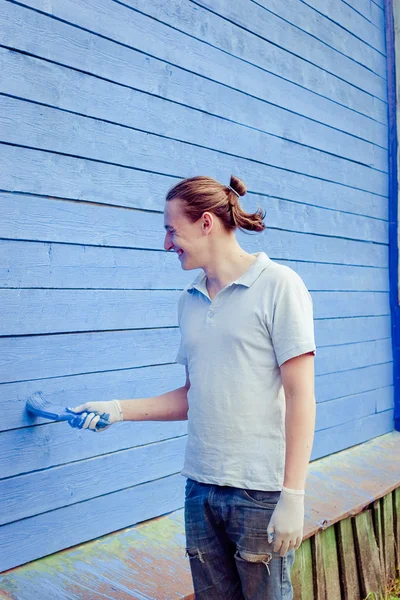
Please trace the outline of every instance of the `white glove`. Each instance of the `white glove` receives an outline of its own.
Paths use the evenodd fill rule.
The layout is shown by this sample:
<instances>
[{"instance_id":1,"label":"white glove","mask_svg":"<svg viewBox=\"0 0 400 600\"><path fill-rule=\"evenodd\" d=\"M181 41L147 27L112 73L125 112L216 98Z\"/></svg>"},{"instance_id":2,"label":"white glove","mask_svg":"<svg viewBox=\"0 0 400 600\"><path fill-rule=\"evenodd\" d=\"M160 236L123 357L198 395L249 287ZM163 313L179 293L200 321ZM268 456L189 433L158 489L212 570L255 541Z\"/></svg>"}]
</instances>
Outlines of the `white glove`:
<instances>
[{"instance_id":1,"label":"white glove","mask_svg":"<svg viewBox=\"0 0 400 600\"><path fill-rule=\"evenodd\" d=\"M118 400L110 400L112 401L89 402L73 408L67 408L67 411L79 415L76 419L72 419L68 421L71 427L82 429L89 429L93 431L99 432L103 431L117 421L123 421L123 415L120 403Z\"/></svg>"},{"instance_id":2,"label":"white glove","mask_svg":"<svg viewBox=\"0 0 400 600\"><path fill-rule=\"evenodd\" d=\"M304 490L292 490L283 486L281 495L272 515L267 531L269 543L274 542L273 552L280 552L280 556L284 556L289 549L293 548L297 549L300 545L303 537L304 517L304 498L305 494Z\"/></svg>"}]
</instances>

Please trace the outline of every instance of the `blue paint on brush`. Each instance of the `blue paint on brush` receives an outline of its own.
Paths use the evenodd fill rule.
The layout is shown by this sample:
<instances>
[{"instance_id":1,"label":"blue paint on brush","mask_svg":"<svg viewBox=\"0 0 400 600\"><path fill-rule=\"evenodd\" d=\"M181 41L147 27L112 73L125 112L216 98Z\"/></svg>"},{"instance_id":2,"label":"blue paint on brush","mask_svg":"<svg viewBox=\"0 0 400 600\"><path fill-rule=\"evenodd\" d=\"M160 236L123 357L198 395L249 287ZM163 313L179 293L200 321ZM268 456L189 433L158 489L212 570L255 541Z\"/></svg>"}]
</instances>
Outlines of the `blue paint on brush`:
<instances>
[{"instance_id":1,"label":"blue paint on brush","mask_svg":"<svg viewBox=\"0 0 400 600\"><path fill-rule=\"evenodd\" d=\"M74 425L78 427L82 426L86 418L87 414L86 412L79 414L70 412L64 407L51 404L43 395L42 392L38 391L33 394L26 402L26 410L36 416L55 421L70 421L75 420Z\"/></svg>"}]
</instances>

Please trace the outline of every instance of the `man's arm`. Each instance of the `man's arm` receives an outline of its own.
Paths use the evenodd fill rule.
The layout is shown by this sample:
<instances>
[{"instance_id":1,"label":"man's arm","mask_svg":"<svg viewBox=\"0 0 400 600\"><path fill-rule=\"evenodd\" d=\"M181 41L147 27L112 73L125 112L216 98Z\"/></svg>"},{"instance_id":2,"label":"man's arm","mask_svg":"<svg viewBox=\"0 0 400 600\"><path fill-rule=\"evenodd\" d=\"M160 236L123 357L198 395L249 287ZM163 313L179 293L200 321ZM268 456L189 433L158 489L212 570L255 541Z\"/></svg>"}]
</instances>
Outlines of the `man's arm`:
<instances>
[{"instance_id":1,"label":"man's arm","mask_svg":"<svg viewBox=\"0 0 400 600\"><path fill-rule=\"evenodd\" d=\"M124 421L142 421L146 420L159 421L187 420L188 404L187 395L190 385L188 369L186 365L186 382L184 386L174 390L158 396L149 398L129 400L119 400L121 407Z\"/></svg>"},{"instance_id":2,"label":"man's arm","mask_svg":"<svg viewBox=\"0 0 400 600\"><path fill-rule=\"evenodd\" d=\"M286 418L285 422L286 436L286 451L284 480L283 485L288 488L300 490L304 490L314 437L316 410L316 404L314 390L314 357L312 353L308 353L290 359L282 364L280 368L283 387L285 392L286 404Z\"/></svg>"},{"instance_id":3,"label":"man's arm","mask_svg":"<svg viewBox=\"0 0 400 600\"><path fill-rule=\"evenodd\" d=\"M304 521L304 491L308 465L310 458L314 433L316 408L314 390L314 357L312 352L288 359L280 367L286 402L286 417L285 421L286 439L286 450L284 480L281 495L269 523L267 530L270 542L274 541L274 551L283 556L291 548L297 549L302 541Z\"/></svg>"},{"instance_id":4,"label":"man's arm","mask_svg":"<svg viewBox=\"0 0 400 600\"><path fill-rule=\"evenodd\" d=\"M67 408L68 412L77 414L77 417L68 421L70 427L89 429L93 431L104 431L112 424L119 421L141 421L145 420L160 421L187 420L188 406L187 393L190 387L188 370L186 366L186 384L180 388L155 397L129 400L116 400L93 402L88 402L74 408Z\"/></svg>"}]
</instances>

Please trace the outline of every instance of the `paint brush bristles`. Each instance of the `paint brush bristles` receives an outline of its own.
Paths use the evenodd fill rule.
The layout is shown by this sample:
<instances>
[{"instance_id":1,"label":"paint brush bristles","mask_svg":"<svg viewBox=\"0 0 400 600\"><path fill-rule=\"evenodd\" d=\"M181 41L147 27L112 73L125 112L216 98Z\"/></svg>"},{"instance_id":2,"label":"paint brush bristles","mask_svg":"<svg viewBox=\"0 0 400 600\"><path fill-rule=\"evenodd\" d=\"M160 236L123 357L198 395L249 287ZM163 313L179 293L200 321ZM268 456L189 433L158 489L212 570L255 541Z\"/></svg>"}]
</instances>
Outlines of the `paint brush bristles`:
<instances>
[{"instance_id":1,"label":"paint brush bristles","mask_svg":"<svg viewBox=\"0 0 400 600\"><path fill-rule=\"evenodd\" d=\"M77 417L76 413L67 412L66 408L51 404L44 396L42 392L38 391L33 394L26 402L26 410L32 414L47 419L57 421L68 421L76 418Z\"/></svg>"}]
</instances>

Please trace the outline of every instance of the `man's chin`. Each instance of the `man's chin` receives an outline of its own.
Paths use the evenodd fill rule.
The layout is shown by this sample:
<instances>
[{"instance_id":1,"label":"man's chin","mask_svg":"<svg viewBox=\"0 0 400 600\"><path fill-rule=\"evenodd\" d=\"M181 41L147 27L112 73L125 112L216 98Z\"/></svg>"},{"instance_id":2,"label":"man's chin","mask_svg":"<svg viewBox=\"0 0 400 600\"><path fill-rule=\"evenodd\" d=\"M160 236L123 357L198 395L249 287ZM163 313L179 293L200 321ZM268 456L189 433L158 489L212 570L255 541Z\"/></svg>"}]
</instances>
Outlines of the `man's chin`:
<instances>
[{"instance_id":1,"label":"man's chin","mask_svg":"<svg viewBox=\"0 0 400 600\"><path fill-rule=\"evenodd\" d=\"M189 261L187 260L187 256L185 256L183 260L181 258L180 262L181 264L181 268L184 270L192 270L197 268L199 267L191 265Z\"/></svg>"}]
</instances>

